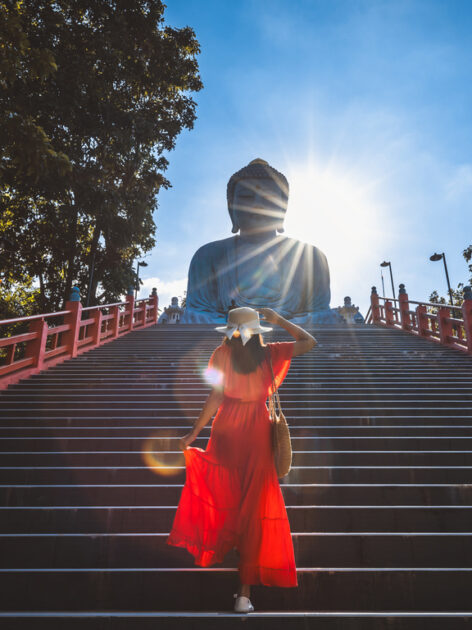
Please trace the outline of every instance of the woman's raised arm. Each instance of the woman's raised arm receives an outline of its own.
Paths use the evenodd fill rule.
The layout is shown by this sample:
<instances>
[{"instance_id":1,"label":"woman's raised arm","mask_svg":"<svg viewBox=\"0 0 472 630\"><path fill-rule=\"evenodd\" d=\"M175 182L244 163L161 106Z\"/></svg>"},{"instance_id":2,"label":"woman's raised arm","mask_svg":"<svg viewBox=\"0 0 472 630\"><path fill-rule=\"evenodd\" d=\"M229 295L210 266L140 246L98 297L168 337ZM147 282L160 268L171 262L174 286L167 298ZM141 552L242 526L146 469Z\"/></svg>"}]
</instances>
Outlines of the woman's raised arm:
<instances>
[{"instance_id":1,"label":"woman's raised arm","mask_svg":"<svg viewBox=\"0 0 472 630\"><path fill-rule=\"evenodd\" d=\"M265 322L279 325L289 332L296 340L295 344L294 344L292 356L295 356L303 354L311 350L318 342L311 334L299 326L287 320L272 309L268 308L258 308L256 309L262 317L263 316Z\"/></svg>"}]
</instances>

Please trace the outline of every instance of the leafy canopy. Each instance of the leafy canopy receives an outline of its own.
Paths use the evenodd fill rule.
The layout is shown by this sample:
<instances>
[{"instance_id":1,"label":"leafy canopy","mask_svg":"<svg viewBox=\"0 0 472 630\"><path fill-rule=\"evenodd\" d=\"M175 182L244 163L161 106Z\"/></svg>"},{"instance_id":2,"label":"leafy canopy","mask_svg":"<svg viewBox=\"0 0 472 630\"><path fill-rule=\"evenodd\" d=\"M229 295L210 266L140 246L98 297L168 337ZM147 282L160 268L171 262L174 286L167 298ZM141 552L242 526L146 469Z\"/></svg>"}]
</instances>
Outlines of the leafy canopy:
<instances>
[{"instance_id":1,"label":"leafy canopy","mask_svg":"<svg viewBox=\"0 0 472 630\"><path fill-rule=\"evenodd\" d=\"M197 60L199 44L191 27L175 29L164 23L165 5L158 0L74 0L11 2L5 0L0 2L0 236L2 316L61 309L76 282L85 295L92 266L91 303L118 301L133 280L132 261L156 246L156 225L153 217L160 188L171 186L163 174L169 164L165 154L174 149L177 137L183 128L193 129L196 105L190 94L202 89Z\"/></svg>"}]
</instances>

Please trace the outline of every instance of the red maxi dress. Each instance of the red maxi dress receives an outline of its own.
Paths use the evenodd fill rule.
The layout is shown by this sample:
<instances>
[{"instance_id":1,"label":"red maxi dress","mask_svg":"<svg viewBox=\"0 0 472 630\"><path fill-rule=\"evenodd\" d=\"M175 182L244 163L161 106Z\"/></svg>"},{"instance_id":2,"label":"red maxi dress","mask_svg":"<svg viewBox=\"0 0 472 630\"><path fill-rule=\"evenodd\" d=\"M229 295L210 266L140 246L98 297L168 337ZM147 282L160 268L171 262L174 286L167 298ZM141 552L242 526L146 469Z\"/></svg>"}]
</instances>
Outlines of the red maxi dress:
<instances>
[{"instance_id":1,"label":"red maxi dress","mask_svg":"<svg viewBox=\"0 0 472 630\"><path fill-rule=\"evenodd\" d=\"M214 350L208 364L207 373L221 374L224 398L214 418L206 450L189 446L184 452L186 467L186 479L169 536L166 540L167 544L185 548L194 556L196 565L206 567L222 561L229 550L236 546L240 558L238 566L242 583L286 587L298 586L292 538L287 513L274 462L271 441L271 423L266 402L267 396L272 393L271 376L268 360L264 361L250 374L240 374L232 369L229 345L222 344ZM290 366L294 342L275 342L266 344L270 349L276 388L282 383Z\"/></svg>"}]
</instances>

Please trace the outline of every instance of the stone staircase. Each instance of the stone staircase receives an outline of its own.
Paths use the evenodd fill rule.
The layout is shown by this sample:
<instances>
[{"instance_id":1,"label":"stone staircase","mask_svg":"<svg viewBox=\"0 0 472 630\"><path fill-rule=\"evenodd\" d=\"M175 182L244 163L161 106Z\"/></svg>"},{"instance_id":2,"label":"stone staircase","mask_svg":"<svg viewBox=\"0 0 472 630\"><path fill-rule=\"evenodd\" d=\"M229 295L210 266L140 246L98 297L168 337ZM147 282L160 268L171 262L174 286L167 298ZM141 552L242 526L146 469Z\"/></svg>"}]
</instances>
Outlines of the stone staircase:
<instances>
[{"instance_id":1,"label":"stone staircase","mask_svg":"<svg viewBox=\"0 0 472 630\"><path fill-rule=\"evenodd\" d=\"M310 353L294 358L280 395L291 429L294 454L292 472L280 482L292 529L300 587L292 589L252 586L251 598L257 611L246 617L231 612L238 580L236 555L228 554L225 563L208 568L196 567L189 552L165 544L185 478L184 459L177 442L200 412L209 389L201 377L211 352L222 339L209 325L156 326L134 332L10 387L0 394L0 454L0 628L152 628L231 628L245 619L254 628L378 628L464 628L472 626L472 359L466 355L403 332L369 326L345 327L321 326L312 331L320 345ZM265 337L266 341L293 339L279 328ZM192 445L205 447L210 431L210 423Z\"/></svg>"}]
</instances>

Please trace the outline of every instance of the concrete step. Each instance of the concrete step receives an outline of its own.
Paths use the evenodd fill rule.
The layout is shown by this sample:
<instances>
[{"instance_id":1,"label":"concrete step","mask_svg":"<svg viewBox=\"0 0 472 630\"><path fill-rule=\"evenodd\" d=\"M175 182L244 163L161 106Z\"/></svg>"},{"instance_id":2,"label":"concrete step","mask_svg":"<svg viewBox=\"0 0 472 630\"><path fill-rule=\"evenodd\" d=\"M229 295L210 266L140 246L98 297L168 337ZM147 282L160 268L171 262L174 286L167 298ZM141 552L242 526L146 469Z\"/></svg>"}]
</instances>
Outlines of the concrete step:
<instances>
[{"instance_id":1,"label":"concrete step","mask_svg":"<svg viewBox=\"0 0 472 630\"><path fill-rule=\"evenodd\" d=\"M151 448L160 451L178 451L180 438L189 430L174 430L172 436L162 437L152 431L140 437L106 435L89 437L85 436L46 436L24 437L0 436L0 453L27 451L73 451L122 450L139 452L144 449ZM308 437L308 436L291 435L292 450L297 451L356 451L368 452L382 450L399 451L460 451L472 450L472 436L400 436L372 436L358 437L326 436ZM209 438L198 436L192 443L192 447L206 448Z\"/></svg>"},{"instance_id":2,"label":"concrete step","mask_svg":"<svg viewBox=\"0 0 472 630\"><path fill-rule=\"evenodd\" d=\"M30 451L4 451L0 452L2 466L97 466L133 466L142 465L145 461L148 465L181 466L185 463L182 451L171 451L157 450L150 444L149 448L132 451L124 449L108 450L105 444L95 451L81 450L63 450L43 451L37 449ZM431 450L413 451L394 451L384 450L380 451L364 450L353 451L345 450L293 451L292 464L296 466L402 466L406 467L417 466L472 466L472 450L460 450L450 451Z\"/></svg>"},{"instance_id":3,"label":"concrete step","mask_svg":"<svg viewBox=\"0 0 472 630\"><path fill-rule=\"evenodd\" d=\"M210 568L174 569L136 567L116 570L64 569L45 570L21 569L0 570L0 576L3 586L0 592L0 608L4 610L30 610L39 611L68 610L73 611L96 610L135 611L184 611L232 610L234 603L232 595L237 585L237 569ZM472 571L457 569L357 569L300 567L297 571L299 586L295 588L269 588L257 585L251 588L251 598L257 610L324 611L465 611L469 609L472 584Z\"/></svg>"},{"instance_id":4,"label":"concrete step","mask_svg":"<svg viewBox=\"0 0 472 630\"><path fill-rule=\"evenodd\" d=\"M166 391L180 392L187 394L201 394L209 391L209 387L190 378L177 381L162 378L157 382L150 380L144 383L141 379L126 383L125 379L108 382L102 382L102 378L92 382L86 379L45 381L40 384L34 384L27 381L21 384L12 385L2 394L5 399L13 395L44 396L51 394L78 394L87 393L87 395L100 394L115 394L125 387L130 391L146 394L162 393ZM411 379L394 382L388 381L366 380L338 379L334 382L323 379L315 380L311 378L302 383L284 380L283 393L287 397L310 393L326 393L359 394L365 392L371 394L382 393L380 394L413 393L417 392L426 393L470 393L470 387L472 379L455 380L450 383L444 383L442 379L429 380ZM84 393L84 380L88 385Z\"/></svg>"},{"instance_id":5,"label":"concrete step","mask_svg":"<svg viewBox=\"0 0 472 630\"><path fill-rule=\"evenodd\" d=\"M0 534L0 568L118 568L151 567L190 568L195 566L193 556L185 549L166 545L167 533L96 534L63 534L55 532L35 535ZM292 533L296 562L297 566L335 567L340 566L356 568L394 567L425 568L438 566L442 568L459 568L472 565L472 534L402 533L397 534L359 533ZM236 551L232 550L217 567L237 567L239 559ZM437 547L442 548L442 554L438 558Z\"/></svg>"},{"instance_id":6,"label":"concrete step","mask_svg":"<svg viewBox=\"0 0 472 630\"><path fill-rule=\"evenodd\" d=\"M17 412L13 415L6 413L0 418L0 426L12 427L16 424L20 427L27 425L41 427L55 427L61 425L68 428L79 428L92 426L113 429L130 426L134 423L141 427L168 427L175 428L183 426L190 427L199 415L197 411L186 414L175 412L171 415L167 412L154 417L142 411L138 413L126 413L122 415L112 414L107 417L104 413L79 416L68 413L57 413L53 415L42 411L39 416L36 409L23 413ZM472 415L445 414L434 416L423 414L407 415L392 414L388 416L370 415L349 412L343 415L320 414L316 416L296 417L291 414L286 414L287 420L290 427L327 427L329 422L333 427L342 426L357 426L362 428L399 426L464 427L468 424L472 427ZM210 422L203 430L210 430Z\"/></svg>"},{"instance_id":7,"label":"concrete step","mask_svg":"<svg viewBox=\"0 0 472 630\"><path fill-rule=\"evenodd\" d=\"M76 405L80 404L83 409L105 405L113 407L130 404L137 406L151 404L158 406L166 406L175 401L181 406L203 406L210 391L198 393L186 393L175 391L171 393L144 393L129 387L115 392L103 394L93 391L77 393L44 393L44 395L33 395L24 393L5 396L6 406L12 408L31 408L39 405L49 407ZM353 407L384 403L389 406L396 406L400 407L422 405L434 403L441 406L449 406L453 403L462 407L467 406L472 410L472 394L468 391L447 393L417 392L410 393L398 392L370 392L352 393L313 391L281 396L281 402L288 408L298 408L302 405L315 408L323 404L339 406L349 404Z\"/></svg>"},{"instance_id":8,"label":"concrete step","mask_svg":"<svg viewBox=\"0 0 472 630\"><path fill-rule=\"evenodd\" d=\"M421 417L434 418L443 418L449 416L465 419L472 419L472 407L467 404L448 405L431 404L403 405L390 403L386 406L376 402L370 405L338 404L326 404L298 406L288 406L281 401L282 407L288 422L296 422L295 418L302 419L302 424L330 416L334 422L342 416L366 418L394 418L405 419L416 415ZM134 403L105 404L81 405L80 408L71 404L62 403L57 405L49 402L43 405L40 410L42 414L51 417L81 418L85 417L122 418L136 417L156 419L164 416L169 419L187 417L191 420L197 417L203 405L180 403L177 400L166 405L159 405L152 403L132 404ZM39 415L39 405L21 408L9 405L2 408L4 419L24 419Z\"/></svg>"},{"instance_id":9,"label":"concrete step","mask_svg":"<svg viewBox=\"0 0 472 630\"><path fill-rule=\"evenodd\" d=\"M111 439L124 438L143 439L152 436L159 439L178 438L185 434L189 428L188 424L169 424L160 426L157 424L145 426L137 425L117 426L110 424L106 426L98 426L94 424L79 426L66 423L62 425L38 422L34 424L32 422L0 425L0 439L11 438L23 440L37 438L43 439L102 438ZM353 439L363 440L380 439L436 439L449 438L453 439L472 438L472 425L439 425L435 426L421 425L389 425L385 426L363 425L336 425L295 425L290 427L291 436L292 440L330 439L334 440ZM210 435L211 426L205 425L196 440L207 440Z\"/></svg>"},{"instance_id":10,"label":"concrete step","mask_svg":"<svg viewBox=\"0 0 472 630\"><path fill-rule=\"evenodd\" d=\"M0 484L107 484L162 483L166 480L170 483L185 483L185 466L148 466L143 464L135 466L94 466L72 467L67 465L46 467L32 466L0 466ZM351 484L355 483L372 484L457 484L468 486L472 483L472 467L452 466L448 467L420 466L397 467L387 466L315 466L293 466L289 474L280 482L282 487L287 483L298 483Z\"/></svg>"},{"instance_id":11,"label":"concrete step","mask_svg":"<svg viewBox=\"0 0 472 630\"><path fill-rule=\"evenodd\" d=\"M0 619L16 630L42 630L85 627L89 630L108 630L112 628L116 630L155 630L156 625L165 630L180 630L185 626L190 627L194 630L238 629L242 621L250 621L251 627L262 630L269 627L273 630L301 629L306 630L361 630L420 630L453 630L470 628L472 612L393 612L389 611L373 612L347 612L292 611L280 610L237 614L228 610L214 612L215 606L210 611L205 612L167 611L95 611L91 610L75 612L63 611L40 611L34 612L16 611L0 613Z\"/></svg>"},{"instance_id":12,"label":"concrete step","mask_svg":"<svg viewBox=\"0 0 472 630\"><path fill-rule=\"evenodd\" d=\"M346 484L342 485L298 483L300 484L280 484L286 505L324 505L340 506L363 505L378 506L391 505L432 506L436 505L455 506L472 506L472 485L459 484L441 485L425 484L421 485L405 484L407 485L367 484L360 485ZM177 505L182 491L182 484L161 483L133 484L46 485L0 485L0 505L9 507L55 505L59 506L82 505L110 506L125 505L152 506L158 503L164 505Z\"/></svg>"},{"instance_id":13,"label":"concrete step","mask_svg":"<svg viewBox=\"0 0 472 630\"><path fill-rule=\"evenodd\" d=\"M472 506L452 506L448 505L428 506L413 506L409 505L391 506L336 506L319 504L296 506L286 505L291 531L306 532L318 531L323 532L459 532L469 532L471 528ZM132 506L71 506L54 506L0 507L0 533L48 533L52 531L64 533L124 532L164 532L170 530L176 510L176 505Z\"/></svg>"}]
</instances>

